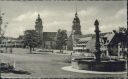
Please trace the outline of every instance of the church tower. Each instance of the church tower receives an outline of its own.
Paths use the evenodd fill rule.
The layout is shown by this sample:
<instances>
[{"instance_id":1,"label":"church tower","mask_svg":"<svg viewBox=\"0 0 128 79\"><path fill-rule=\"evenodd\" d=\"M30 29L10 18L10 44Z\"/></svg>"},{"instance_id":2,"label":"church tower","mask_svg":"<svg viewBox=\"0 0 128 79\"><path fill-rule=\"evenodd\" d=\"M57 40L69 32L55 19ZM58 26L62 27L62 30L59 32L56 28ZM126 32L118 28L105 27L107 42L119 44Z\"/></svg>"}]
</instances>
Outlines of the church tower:
<instances>
[{"instance_id":1,"label":"church tower","mask_svg":"<svg viewBox=\"0 0 128 79\"><path fill-rule=\"evenodd\" d=\"M42 48L44 47L43 38L43 30L42 19L41 19L39 14L38 13L38 18L36 20L35 24L35 28L36 32L40 35L41 40L41 44Z\"/></svg>"},{"instance_id":2,"label":"church tower","mask_svg":"<svg viewBox=\"0 0 128 79\"><path fill-rule=\"evenodd\" d=\"M72 30L72 34L77 35L81 35L82 33L81 34L81 29L80 20L78 16L77 11L76 11L74 20L73 21Z\"/></svg>"},{"instance_id":3,"label":"church tower","mask_svg":"<svg viewBox=\"0 0 128 79\"><path fill-rule=\"evenodd\" d=\"M38 13L38 18L36 19L35 26L35 30L40 34L38 35L42 35L43 31L42 19L41 19L39 14Z\"/></svg>"},{"instance_id":4,"label":"church tower","mask_svg":"<svg viewBox=\"0 0 128 79\"><path fill-rule=\"evenodd\" d=\"M67 46L68 50L73 50L73 46L74 46L77 40L76 39L81 35L82 35L81 31L81 27L79 18L77 12L77 8L76 10L75 17L73 21L72 30L70 37L69 35Z\"/></svg>"}]
</instances>

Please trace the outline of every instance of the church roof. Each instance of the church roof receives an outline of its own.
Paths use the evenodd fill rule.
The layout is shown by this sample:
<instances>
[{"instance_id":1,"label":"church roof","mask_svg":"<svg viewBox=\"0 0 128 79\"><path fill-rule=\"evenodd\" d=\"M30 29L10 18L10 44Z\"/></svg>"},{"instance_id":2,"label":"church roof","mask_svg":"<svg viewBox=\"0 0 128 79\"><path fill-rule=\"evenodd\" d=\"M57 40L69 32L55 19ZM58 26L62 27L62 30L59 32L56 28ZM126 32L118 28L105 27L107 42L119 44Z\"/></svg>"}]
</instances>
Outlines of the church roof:
<instances>
[{"instance_id":1,"label":"church roof","mask_svg":"<svg viewBox=\"0 0 128 79\"><path fill-rule=\"evenodd\" d=\"M127 40L127 35L124 33L116 33L112 36L114 37L110 40L109 46L112 46L122 42L126 42ZM123 44L126 45L128 43Z\"/></svg>"},{"instance_id":2,"label":"church roof","mask_svg":"<svg viewBox=\"0 0 128 79\"><path fill-rule=\"evenodd\" d=\"M43 32L43 39L46 41L54 41L56 38L57 32Z\"/></svg>"}]
</instances>

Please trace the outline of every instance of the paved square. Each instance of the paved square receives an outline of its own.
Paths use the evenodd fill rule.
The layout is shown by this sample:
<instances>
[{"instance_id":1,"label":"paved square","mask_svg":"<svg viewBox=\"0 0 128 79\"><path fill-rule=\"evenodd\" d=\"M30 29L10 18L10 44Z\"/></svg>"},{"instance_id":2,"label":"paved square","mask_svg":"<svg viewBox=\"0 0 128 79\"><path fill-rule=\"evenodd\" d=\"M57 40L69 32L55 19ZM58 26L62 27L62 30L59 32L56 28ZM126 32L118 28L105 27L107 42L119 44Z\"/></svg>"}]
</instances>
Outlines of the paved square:
<instances>
[{"instance_id":1,"label":"paved square","mask_svg":"<svg viewBox=\"0 0 128 79\"><path fill-rule=\"evenodd\" d=\"M11 78L9 77L14 78L86 78L103 77L126 77L126 75L96 75L81 73L66 71L61 69L61 68L66 66L70 66L70 63L66 63L65 60L70 58L69 54L57 54L48 52L44 52L39 54L28 54L29 50L28 49L14 48L13 50L13 54L5 53L0 53L0 57L2 60L3 61L9 62L13 64L14 64L15 61L15 65L16 69L21 70L22 70L26 71L30 73L29 75L27 74L22 74L6 73L2 73L2 78Z\"/></svg>"}]
</instances>

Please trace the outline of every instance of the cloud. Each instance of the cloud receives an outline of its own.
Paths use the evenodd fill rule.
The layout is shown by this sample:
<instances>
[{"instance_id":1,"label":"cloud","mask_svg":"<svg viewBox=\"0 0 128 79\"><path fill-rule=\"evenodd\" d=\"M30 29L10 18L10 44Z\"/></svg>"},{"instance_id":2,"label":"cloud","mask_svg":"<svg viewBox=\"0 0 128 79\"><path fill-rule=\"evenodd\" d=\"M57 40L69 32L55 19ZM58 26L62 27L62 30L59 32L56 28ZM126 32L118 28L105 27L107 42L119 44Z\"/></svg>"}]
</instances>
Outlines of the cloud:
<instances>
[{"instance_id":1,"label":"cloud","mask_svg":"<svg viewBox=\"0 0 128 79\"><path fill-rule=\"evenodd\" d=\"M59 29L66 29L67 31L71 31L71 25L72 21L71 23L68 21L52 21L54 22L49 22L44 24L44 29L42 30L47 31L51 32L50 31L52 32L53 30L54 32L58 30Z\"/></svg>"},{"instance_id":2,"label":"cloud","mask_svg":"<svg viewBox=\"0 0 128 79\"><path fill-rule=\"evenodd\" d=\"M67 27L67 29L70 25L71 26L69 22L71 22L72 25L72 20L74 17L74 13L72 12L69 13L61 11L59 12L60 11L56 11L42 10L44 11L40 11L39 13L42 19L44 28L44 31L52 31L50 30L57 31L55 30L59 28L58 27L64 28ZM29 12L22 14L16 17L11 21L13 22L17 22L21 25L25 25L24 26L28 25L31 26L29 25L34 26L35 24L34 23L37 17L38 13L39 12ZM51 27L54 27L52 30ZM28 28L30 27L25 27Z\"/></svg>"},{"instance_id":3,"label":"cloud","mask_svg":"<svg viewBox=\"0 0 128 79\"><path fill-rule=\"evenodd\" d=\"M115 18L121 18L126 19L127 17L127 9L126 8L122 8L124 9L120 9L115 15Z\"/></svg>"},{"instance_id":4,"label":"cloud","mask_svg":"<svg viewBox=\"0 0 128 79\"><path fill-rule=\"evenodd\" d=\"M27 17L25 15L22 15L18 16L18 17L13 20L15 21L22 21Z\"/></svg>"},{"instance_id":5,"label":"cloud","mask_svg":"<svg viewBox=\"0 0 128 79\"><path fill-rule=\"evenodd\" d=\"M100 8L92 7L88 7L87 9L83 9L79 11L79 15L82 16L89 16L87 15L92 16L98 15L96 14L99 12Z\"/></svg>"},{"instance_id":6,"label":"cloud","mask_svg":"<svg viewBox=\"0 0 128 79\"><path fill-rule=\"evenodd\" d=\"M29 11L25 13L20 14L13 18L11 24L9 26L12 31L7 30L11 33L12 33L11 37L13 35L17 37L18 35L23 34L23 31L27 29L34 29L35 23L36 17L37 19L38 13L39 13L42 19L43 23L43 31L47 31L51 32L54 31L54 32L58 30L59 29L66 29L67 31L71 31L73 18L75 17L75 12L69 11L67 13L66 9L65 11L61 10L42 10L38 11ZM78 15L81 22L81 29L83 33L83 34L94 33L94 23L95 19L98 19L100 23L100 29L105 32L106 31L111 31L109 30L114 29L120 26L123 26L127 24L125 23L128 20L126 19L125 19L127 15L125 12L126 12L126 9L124 8L116 10L115 9L115 14L113 11L111 14L111 10L107 11L103 10L105 9L101 9L98 7L87 7L86 9L82 9L78 10ZM8 35L10 35L9 32ZM21 31L16 31L19 30ZM18 24L15 24L16 23ZM16 29L13 29L14 28ZM17 34L14 34L15 33Z\"/></svg>"},{"instance_id":7,"label":"cloud","mask_svg":"<svg viewBox=\"0 0 128 79\"><path fill-rule=\"evenodd\" d=\"M5 36L9 36L18 37L19 35L23 35L23 33L25 29L25 27L18 23L12 23L10 24L9 24L6 30L5 35ZM18 27L18 25L19 25L19 26ZM10 31L10 29L11 29L11 30Z\"/></svg>"},{"instance_id":8,"label":"cloud","mask_svg":"<svg viewBox=\"0 0 128 79\"><path fill-rule=\"evenodd\" d=\"M17 21L21 22L21 21L34 19L35 17L38 13L36 12L28 12L24 14L22 14L13 19L13 21Z\"/></svg>"}]
</instances>

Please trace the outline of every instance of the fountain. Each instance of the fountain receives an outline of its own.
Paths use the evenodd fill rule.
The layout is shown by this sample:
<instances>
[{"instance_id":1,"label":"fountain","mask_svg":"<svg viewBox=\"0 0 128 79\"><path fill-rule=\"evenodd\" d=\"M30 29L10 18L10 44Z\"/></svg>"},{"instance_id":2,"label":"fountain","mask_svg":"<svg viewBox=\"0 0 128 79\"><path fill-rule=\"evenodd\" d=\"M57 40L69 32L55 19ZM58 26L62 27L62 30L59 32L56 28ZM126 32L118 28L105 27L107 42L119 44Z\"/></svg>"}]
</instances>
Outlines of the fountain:
<instances>
[{"instance_id":1,"label":"fountain","mask_svg":"<svg viewBox=\"0 0 128 79\"><path fill-rule=\"evenodd\" d=\"M72 68L80 70L85 70L94 71L109 72L118 72L125 71L126 69L126 61L124 60L117 59L119 60L112 59L110 60L101 59L101 55L102 53L100 49L101 45L100 44L99 37L100 37L99 33L100 33L99 27L99 23L97 19L94 24L95 26L96 41L95 44L95 53L94 51L95 58L76 58L71 61Z\"/></svg>"}]
</instances>

